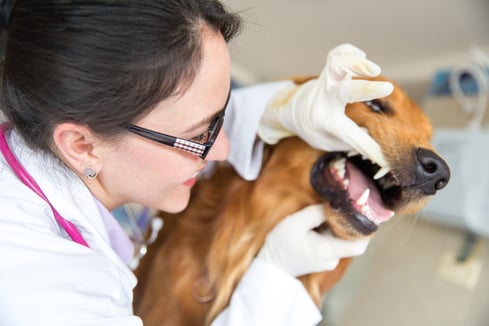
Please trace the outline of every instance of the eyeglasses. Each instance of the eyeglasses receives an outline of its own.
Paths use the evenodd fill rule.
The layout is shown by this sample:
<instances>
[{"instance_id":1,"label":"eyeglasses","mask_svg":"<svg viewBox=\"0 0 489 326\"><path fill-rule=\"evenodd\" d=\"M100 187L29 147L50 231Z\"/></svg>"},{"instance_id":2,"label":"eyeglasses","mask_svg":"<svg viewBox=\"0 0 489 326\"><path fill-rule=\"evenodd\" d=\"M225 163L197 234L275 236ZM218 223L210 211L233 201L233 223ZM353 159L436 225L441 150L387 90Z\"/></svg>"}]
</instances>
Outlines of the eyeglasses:
<instances>
[{"instance_id":1,"label":"eyeglasses","mask_svg":"<svg viewBox=\"0 0 489 326\"><path fill-rule=\"evenodd\" d=\"M224 120L225 110L230 98L230 94L229 92L224 108L220 111L217 114L211 122L207 131L199 137L199 141L195 141L184 139L147 129L133 124L128 124L122 127L128 131L150 140L199 156L201 159L205 159L216 139L222 127Z\"/></svg>"}]
</instances>

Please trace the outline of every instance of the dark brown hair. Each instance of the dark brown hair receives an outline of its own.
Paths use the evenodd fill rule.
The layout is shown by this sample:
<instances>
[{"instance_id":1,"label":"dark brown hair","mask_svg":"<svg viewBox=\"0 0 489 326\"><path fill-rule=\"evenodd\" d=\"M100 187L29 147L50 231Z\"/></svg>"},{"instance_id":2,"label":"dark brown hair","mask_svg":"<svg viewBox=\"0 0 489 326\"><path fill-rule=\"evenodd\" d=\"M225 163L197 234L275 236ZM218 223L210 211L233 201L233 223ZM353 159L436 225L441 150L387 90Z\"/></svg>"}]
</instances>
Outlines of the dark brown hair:
<instances>
[{"instance_id":1,"label":"dark brown hair","mask_svg":"<svg viewBox=\"0 0 489 326\"><path fill-rule=\"evenodd\" d=\"M17 0L10 14L5 47L5 56L1 66L0 87L0 104L2 112L32 147L46 151L50 149L53 128L60 123L69 121L86 125L102 137L115 137L121 132L120 126L133 121L142 116L164 99L181 91L191 83L201 64L202 50L202 27L206 25L221 33L228 42L239 30L241 22L238 16L227 11L218 0L108 0L104 1L30 0Z\"/></svg>"}]
</instances>

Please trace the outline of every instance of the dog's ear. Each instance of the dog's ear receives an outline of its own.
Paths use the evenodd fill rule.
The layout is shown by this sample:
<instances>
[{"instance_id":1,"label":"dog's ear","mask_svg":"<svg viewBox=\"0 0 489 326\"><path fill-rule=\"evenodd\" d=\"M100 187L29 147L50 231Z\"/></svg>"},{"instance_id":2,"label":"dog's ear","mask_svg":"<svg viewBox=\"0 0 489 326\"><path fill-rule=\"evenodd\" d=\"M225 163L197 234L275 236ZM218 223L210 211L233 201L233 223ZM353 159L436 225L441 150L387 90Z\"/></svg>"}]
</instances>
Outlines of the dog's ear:
<instances>
[{"instance_id":1,"label":"dog's ear","mask_svg":"<svg viewBox=\"0 0 489 326\"><path fill-rule=\"evenodd\" d=\"M305 83L310 80L317 78L317 76L294 76L290 78L296 85L300 85Z\"/></svg>"}]
</instances>

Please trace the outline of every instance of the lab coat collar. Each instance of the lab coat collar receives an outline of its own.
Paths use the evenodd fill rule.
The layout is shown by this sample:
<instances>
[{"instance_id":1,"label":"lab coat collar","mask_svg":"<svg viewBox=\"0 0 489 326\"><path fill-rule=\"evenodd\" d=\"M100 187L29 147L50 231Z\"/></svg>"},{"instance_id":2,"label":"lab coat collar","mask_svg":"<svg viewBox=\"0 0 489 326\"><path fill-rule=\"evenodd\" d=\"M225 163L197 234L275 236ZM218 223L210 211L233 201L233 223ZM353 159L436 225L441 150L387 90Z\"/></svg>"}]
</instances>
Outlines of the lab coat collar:
<instances>
[{"instance_id":1,"label":"lab coat collar","mask_svg":"<svg viewBox=\"0 0 489 326\"><path fill-rule=\"evenodd\" d=\"M38 184L52 204L64 219L71 221L82 235L89 245L91 249L99 252L111 259L114 263L118 264L121 269L126 270L134 277L127 266L121 259L112 246L106 227L97 204L97 200L77 175L56 158L38 151L32 150L14 129L7 135L7 139L13 152L29 174ZM34 191L32 195L37 196Z\"/></svg>"}]
</instances>

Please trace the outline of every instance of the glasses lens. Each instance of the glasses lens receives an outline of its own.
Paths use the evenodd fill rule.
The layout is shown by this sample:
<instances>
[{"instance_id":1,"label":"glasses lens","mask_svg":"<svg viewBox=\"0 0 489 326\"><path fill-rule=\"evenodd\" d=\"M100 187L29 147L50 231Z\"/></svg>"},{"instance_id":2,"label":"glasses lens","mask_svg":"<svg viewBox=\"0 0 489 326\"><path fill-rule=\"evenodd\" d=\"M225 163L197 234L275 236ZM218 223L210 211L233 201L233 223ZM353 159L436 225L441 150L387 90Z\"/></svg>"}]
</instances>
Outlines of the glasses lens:
<instances>
[{"instance_id":1,"label":"glasses lens","mask_svg":"<svg viewBox=\"0 0 489 326\"><path fill-rule=\"evenodd\" d=\"M213 144L218 135L221 128L223 124L223 114L219 114L213 121L210 126L209 129L208 136L209 134L207 143L212 144Z\"/></svg>"}]
</instances>

